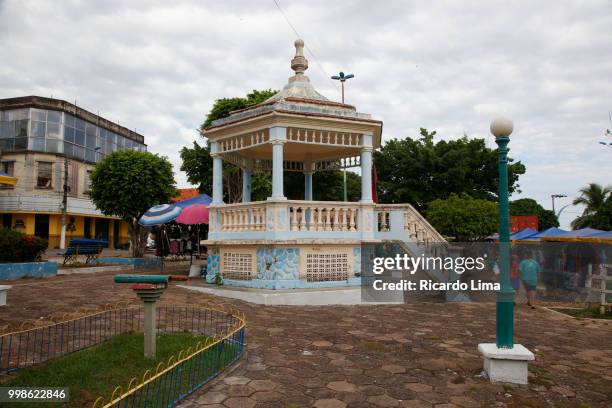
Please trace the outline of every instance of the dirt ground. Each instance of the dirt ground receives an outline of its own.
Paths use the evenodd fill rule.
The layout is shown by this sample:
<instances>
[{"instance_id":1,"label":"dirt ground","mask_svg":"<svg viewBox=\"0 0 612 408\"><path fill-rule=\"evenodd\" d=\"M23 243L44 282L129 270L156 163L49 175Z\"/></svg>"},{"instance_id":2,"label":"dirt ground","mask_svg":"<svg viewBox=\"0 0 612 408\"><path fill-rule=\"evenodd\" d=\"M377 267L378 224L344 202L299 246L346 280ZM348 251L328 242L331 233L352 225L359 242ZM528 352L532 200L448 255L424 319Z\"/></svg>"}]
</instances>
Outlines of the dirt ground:
<instances>
[{"instance_id":1,"label":"dirt ground","mask_svg":"<svg viewBox=\"0 0 612 408\"><path fill-rule=\"evenodd\" d=\"M515 339L536 354L536 361L529 364L529 386L491 384L480 376L482 361L477 349L478 342L494 342L495 324L495 304L433 304L344 306L324 307L264 306L215 297L173 286L162 297L161 302L172 304L230 304L247 314L248 321L246 339L247 356L238 368L216 385L198 391L182 403L182 407L317 407L321 408L372 407L612 407L612 321L575 320L541 308L532 310L520 305L516 308ZM42 316L76 315L112 303L135 300L135 296L127 286L115 284L111 272L3 282L14 286L8 295L8 305L0 309L0 328L18 327L24 319L37 319ZM202 285L194 280L191 285Z\"/></svg>"}]
</instances>

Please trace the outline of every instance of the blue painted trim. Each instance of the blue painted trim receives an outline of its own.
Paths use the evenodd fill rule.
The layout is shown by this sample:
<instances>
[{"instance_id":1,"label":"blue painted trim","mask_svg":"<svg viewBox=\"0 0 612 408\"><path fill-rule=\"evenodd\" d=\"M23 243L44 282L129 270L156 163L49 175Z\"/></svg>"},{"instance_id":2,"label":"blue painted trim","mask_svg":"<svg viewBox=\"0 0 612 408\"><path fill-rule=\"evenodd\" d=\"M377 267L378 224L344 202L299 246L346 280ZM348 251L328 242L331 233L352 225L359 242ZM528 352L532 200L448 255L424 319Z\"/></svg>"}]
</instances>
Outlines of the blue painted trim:
<instances>
[{"instance_id":1,"label":"blue painted trim","mask_svg":"<svg viewBox=\"0 0 612 408\"><path fill-rule=\"evenodd\" d=\"M152 268L160 266L160 258L133 258L111 257L101 257L97 259L97 263L102 264L127 265L132 265L138 267L145 267Z\"/></svg>"},{"instance_id":2,"label":"blue painted trim","mask_svg":"<svg viewBox=\"0 0 612 408\"><path fill-rule=\"evenodd\" d=\"M45 277L56 276L58 268L56 262L29 262L27 263L4 263L0 264L0 280L16 280L22 278L41 278Z\"/></svg>"},{"instance_id":3,"label":"blue painted trim","mask_svg":"<svg viewBox=\"0 0 612 408\"><path fill-rule=\"evenodd\" d=\"M338 281L308 282L305 280L268 280L264 279L242 280L237 280L223 279L223 285L229 286L262 289L278 290L289 289L306 289L329 288L356 287L361 286L361 277L349 278L348 280Z\"/></svg>"}]
</instances>

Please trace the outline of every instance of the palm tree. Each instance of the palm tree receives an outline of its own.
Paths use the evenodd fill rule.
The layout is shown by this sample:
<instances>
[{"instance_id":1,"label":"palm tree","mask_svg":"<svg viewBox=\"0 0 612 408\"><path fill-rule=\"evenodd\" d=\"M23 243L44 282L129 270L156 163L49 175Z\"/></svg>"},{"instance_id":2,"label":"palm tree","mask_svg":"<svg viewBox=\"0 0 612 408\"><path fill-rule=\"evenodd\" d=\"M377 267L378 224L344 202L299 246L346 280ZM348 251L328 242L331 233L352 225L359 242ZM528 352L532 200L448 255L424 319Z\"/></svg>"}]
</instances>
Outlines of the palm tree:
<instances>
[{"instance_id":1,"label":"palm tree","mask_svg":"<svg viewBox=\"0 0 612 408\"><path fill-rule=\"evenodd\" d=\"M589 227L595 216L604 206L607 200L612 200L612 186L604 187L596 183L589 183L587 186L579 190L581 196L574 199L573 205L584 205L585 207L583 214L575 219L571 224L574 229Z\"/></svg>"}]
</instances>

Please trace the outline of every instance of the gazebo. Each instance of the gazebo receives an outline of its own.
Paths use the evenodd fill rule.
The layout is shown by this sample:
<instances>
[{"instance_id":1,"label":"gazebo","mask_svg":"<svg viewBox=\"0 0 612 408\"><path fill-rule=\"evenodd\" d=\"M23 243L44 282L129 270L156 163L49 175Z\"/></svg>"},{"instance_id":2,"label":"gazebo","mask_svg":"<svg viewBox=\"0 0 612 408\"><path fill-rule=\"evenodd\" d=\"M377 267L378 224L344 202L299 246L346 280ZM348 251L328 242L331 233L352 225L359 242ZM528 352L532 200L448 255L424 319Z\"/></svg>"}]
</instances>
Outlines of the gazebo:
<instances>
[{"instance_id":1,"label":"gazebo","mask_svg":"<svg viewBox=\"0 0 612 408\"><path fill-rule=\"evenodd\" d=\"M208 240L203 242L209 249L206 279L211 283L218 274L226 285L278 289L359 285L361 268L361 244L365 242L400 241L408 246L444 240L410 204L376 205L372 198L372 152L381 145L382 122L356 110L355 106L331 101L316 91L305 74L309 64L303 53L304 43L298 39L295 43L295 55L291 61L291 68L295 73L281 91L262 103L247 109L235 111L228 117L214 121L202 134L209 139L213 161L213 187ZM361 200L357 202L339 202L313 201L312 174L352 167L361 167ZM232 204L223 203L223 160L240 167L243 173L243 202ZM266 201L251 202L251 173L258 169L272 171L272 194ZM283 190L283 172L301 172L305 175L304 200L287 200Z\"/></svg>"}]
</instances>

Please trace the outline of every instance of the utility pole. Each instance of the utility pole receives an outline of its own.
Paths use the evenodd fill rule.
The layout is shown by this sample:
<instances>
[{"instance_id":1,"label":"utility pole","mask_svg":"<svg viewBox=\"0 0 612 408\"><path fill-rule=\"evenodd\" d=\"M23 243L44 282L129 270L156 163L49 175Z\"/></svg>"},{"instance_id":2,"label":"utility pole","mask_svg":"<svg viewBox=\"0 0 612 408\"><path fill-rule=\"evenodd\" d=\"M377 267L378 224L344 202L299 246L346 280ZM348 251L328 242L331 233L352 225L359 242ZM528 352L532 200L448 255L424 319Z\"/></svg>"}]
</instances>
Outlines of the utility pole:
<instances>
[{"instance_id":1,"label":"utility pole","mask_svg":"<svg viewBox=\"0 0 612 408\"><path fill-rule=\"evenodd\" d=\"M69 165L67 156L65 153L64 158L64 177L63 188L62 209L61 224L62 222L60 241L60 249L65 249L67 224L67 213L68 193L70 189L68 182L68 169Z\"/></svg>"}]
</instances>

